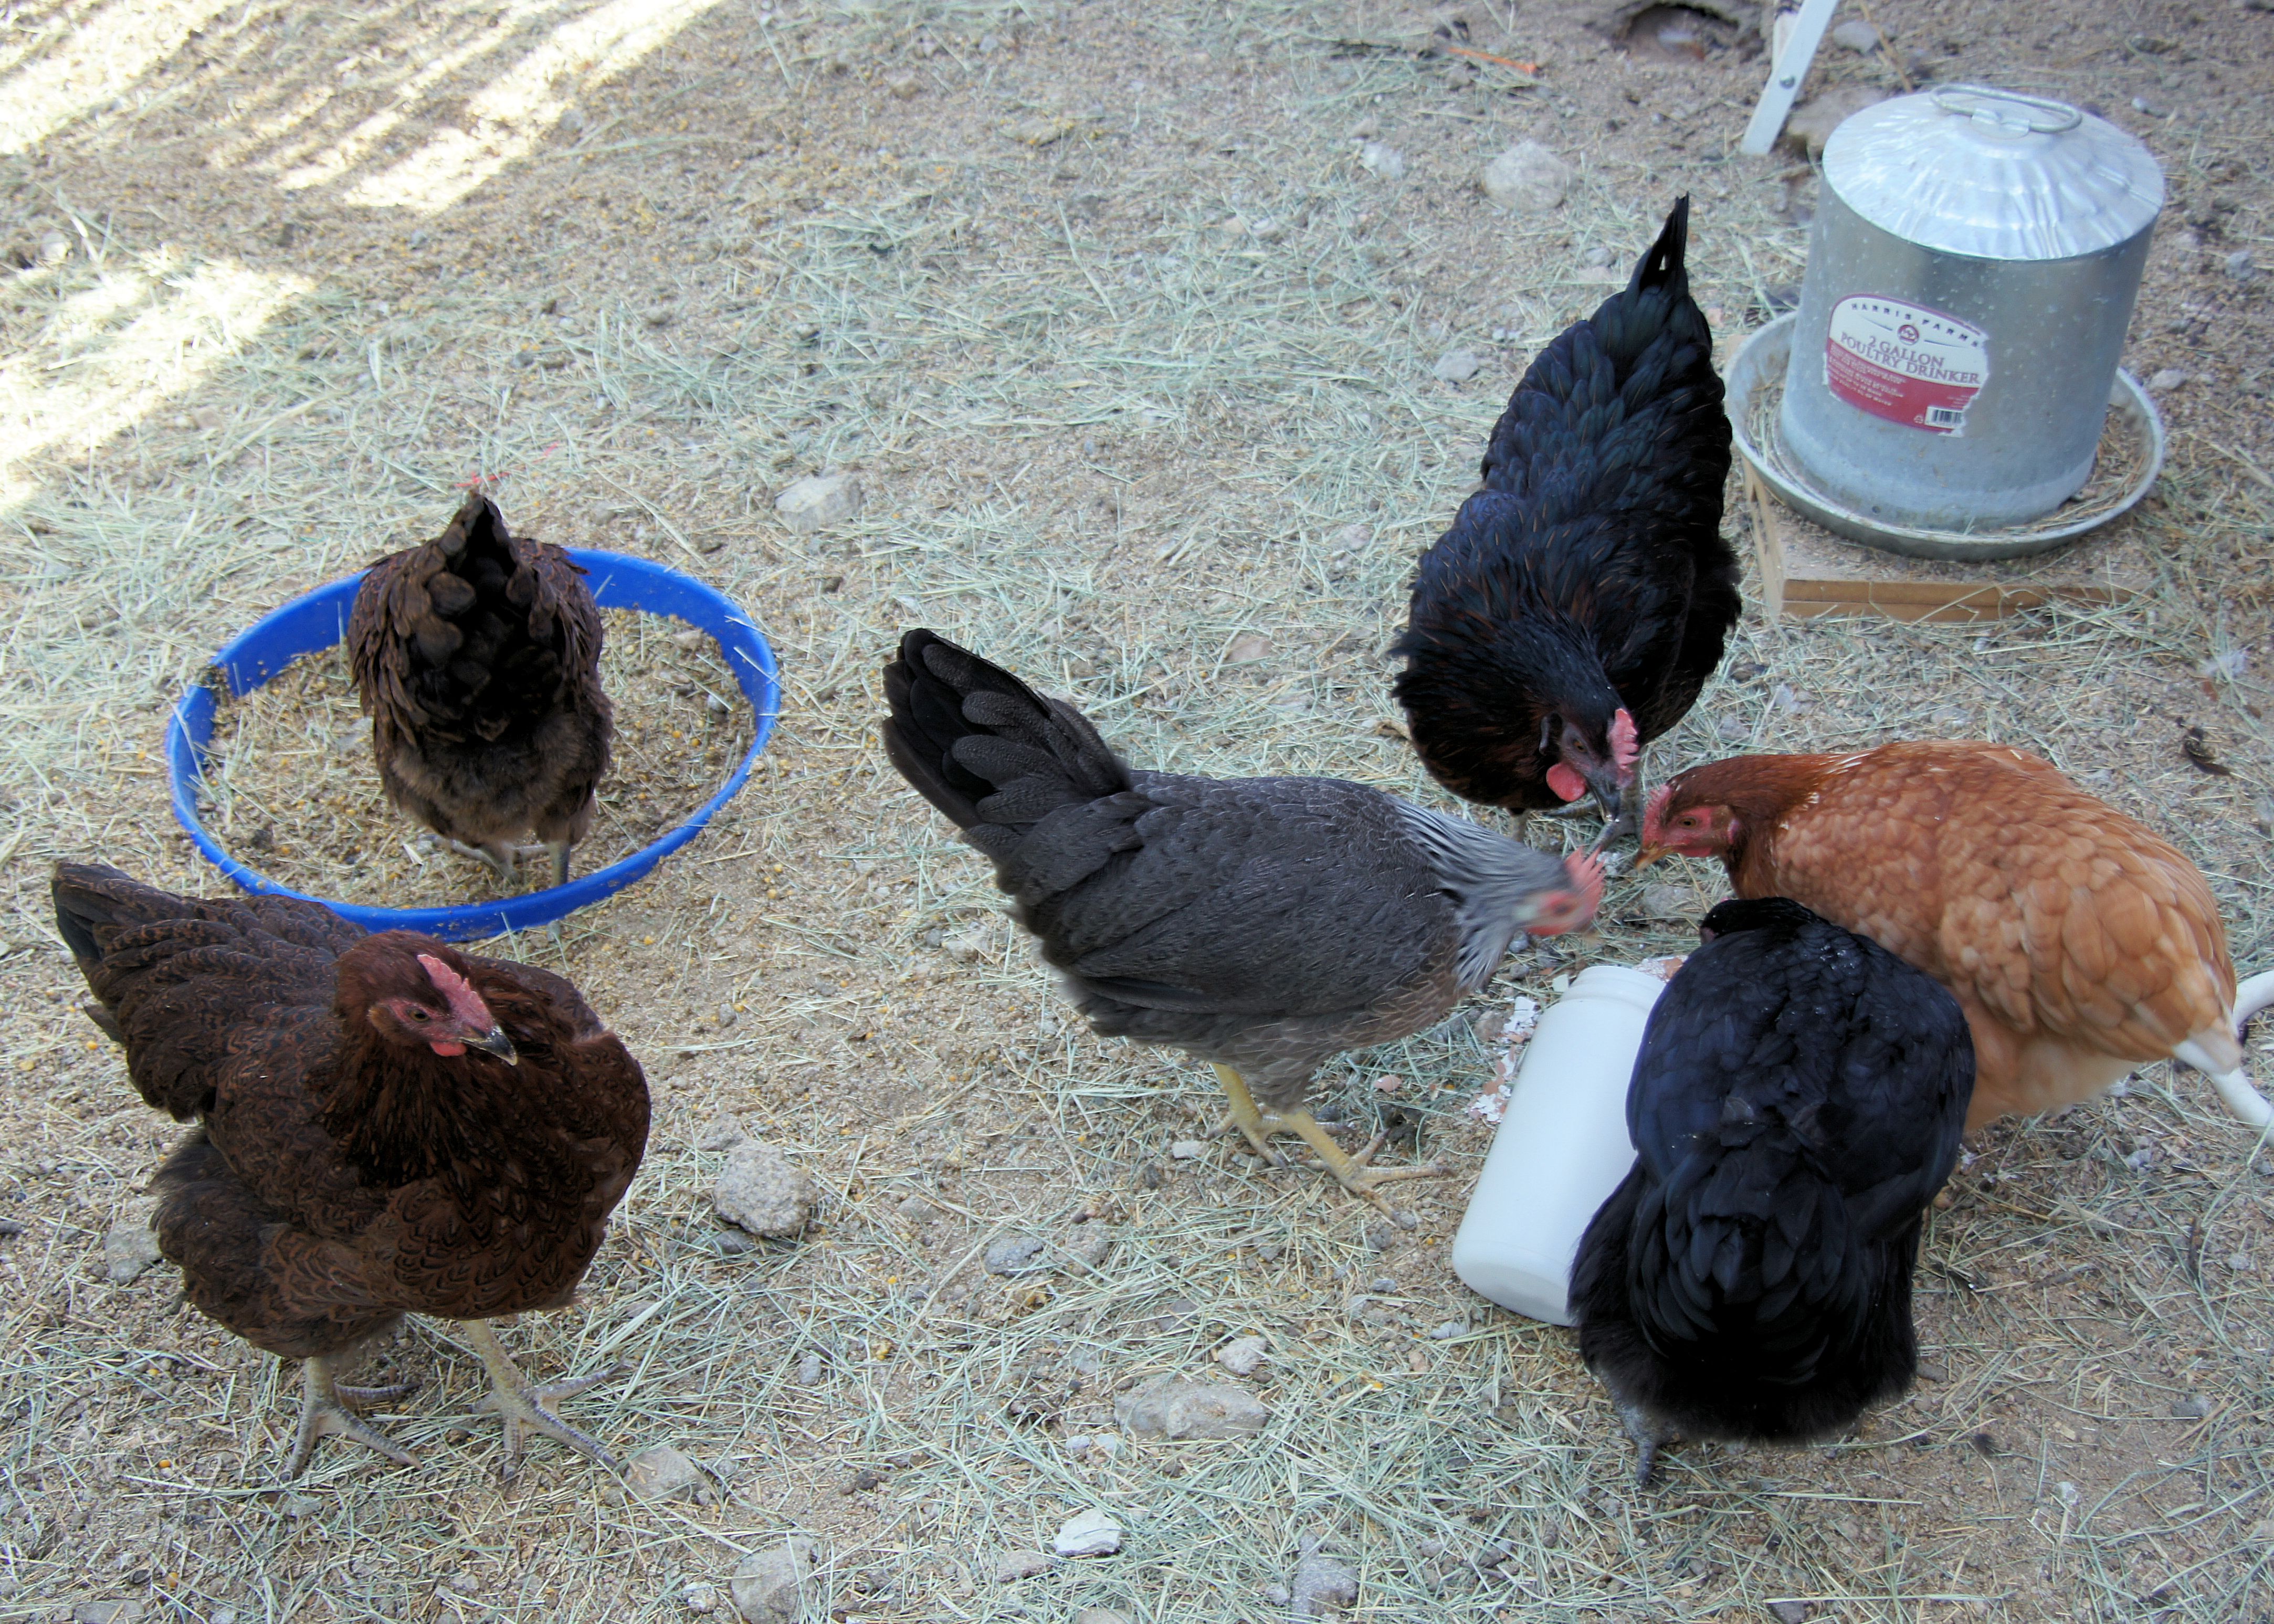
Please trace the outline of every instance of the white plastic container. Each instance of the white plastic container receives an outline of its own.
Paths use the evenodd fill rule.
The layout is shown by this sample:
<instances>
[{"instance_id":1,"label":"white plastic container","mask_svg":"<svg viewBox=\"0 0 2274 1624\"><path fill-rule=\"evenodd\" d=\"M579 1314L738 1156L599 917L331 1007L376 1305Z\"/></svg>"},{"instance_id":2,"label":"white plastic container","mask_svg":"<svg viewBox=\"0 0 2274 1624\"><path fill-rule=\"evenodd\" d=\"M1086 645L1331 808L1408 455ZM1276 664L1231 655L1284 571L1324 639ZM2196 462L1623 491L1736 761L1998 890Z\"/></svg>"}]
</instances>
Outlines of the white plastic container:
<instances>
[{"instance_id":1,"label":"white plastic container","mask_svg":"<svg viewBox=\"0 0 2274 1624\"><path fill-rule=\"evenodd\" d=\"M1585 1229L1636 1161L1624 1116L1628 1088L1650 1011L1667 982L1645 970L1599 965L1580 972L1564 996L1541 1016L1521 1063L1491 1150L1454 1242L1451 1265L1468 1287L1503 1307L1555 1325L1572 1324L1567 1294L1577 1248Z\"/></svg>"}]
</instances>

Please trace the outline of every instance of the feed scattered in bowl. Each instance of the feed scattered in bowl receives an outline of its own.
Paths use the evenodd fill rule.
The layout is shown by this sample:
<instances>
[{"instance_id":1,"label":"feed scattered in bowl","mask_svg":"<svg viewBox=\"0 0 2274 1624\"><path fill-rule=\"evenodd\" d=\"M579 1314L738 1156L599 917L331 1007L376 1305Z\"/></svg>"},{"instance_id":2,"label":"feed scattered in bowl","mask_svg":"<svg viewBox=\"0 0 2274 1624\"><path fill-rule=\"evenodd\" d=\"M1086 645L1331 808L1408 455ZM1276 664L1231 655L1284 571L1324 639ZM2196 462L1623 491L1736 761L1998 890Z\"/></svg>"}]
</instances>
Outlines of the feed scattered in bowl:
<instances>
[{"instance_id":1,"label":"feed scattered in bowl","mask_svg":"<svg viewBox=\"0 0 2274 1624\"><path fill-rule=\"evenodd\" d=\"M453 906L545 888L551 873L541 854L519 865L513 885L503 887L486 865L450 852L434 835L387 803L372 759L369 720L361 714L343 646L301 658L262 687L239 698L220 697L200 813L213 837L234 857L280 884L314 896L380 907ZM687 819L723 784L750 746L755 718L711 636L674 618L605 607L601 681L615 709L611 770L599 786L592 831L575 853L573 876L579 877L633 854Z\"/></svg>"}]
</instances>

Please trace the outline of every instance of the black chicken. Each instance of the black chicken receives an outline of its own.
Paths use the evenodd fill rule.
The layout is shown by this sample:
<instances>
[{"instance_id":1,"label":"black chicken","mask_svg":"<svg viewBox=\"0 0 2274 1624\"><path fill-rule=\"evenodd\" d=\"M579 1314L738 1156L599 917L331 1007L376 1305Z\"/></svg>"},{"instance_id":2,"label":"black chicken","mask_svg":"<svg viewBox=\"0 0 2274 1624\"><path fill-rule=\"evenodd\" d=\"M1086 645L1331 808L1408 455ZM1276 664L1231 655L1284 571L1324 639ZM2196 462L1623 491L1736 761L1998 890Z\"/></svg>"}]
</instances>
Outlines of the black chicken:
<instances>
[{"instance_id":1,"label":"black chicken","mask_svg":"<svg viewBox=\"0 0 2274 1624\"><path fill-rule=\"evenodd\" d=\"M1302 1105L1308 1080L1324 1059L1345 1049L1397 1040L1432 1025L1489 978L1519 931L1552 935L1586 922L1600 897L1600 868L1585 856L1565 860L1352 782L1296 777L1228 781L1131 771L1072 705L1039 695L1011 674L926 630L910 630L884 678L891 711L883 741L900 773L996 863L998 881L1097 1034L1179 1047L1214 1064L1232 1105L1231 1122L1269 1163L1279 1164L1265 1137L1283 1129L1304 1138L1344 1188L1389 1212L1379 1181L1435 1172L1434 1167L1384 1172L1344 1153Z\"/></svg>"},{"instance_id":2,"label":"black chicken","mask_svg":"<svg viewBox=\"0 0 2274 1624\"><path fill-rule=\"evenodd\" d=\"M527 1383L485 1320L565 1304L573 1296L645 1148L650 1101L641 1069L566 980L538 967L465 955L434 939L398 931L368 934L316 904L290 898L195 900L154 889L108 867L63 863L52 880L56 924L95 997L86 1012L124 1049L131 1079L148 1105L197 1125L156 1174L158 1242L200 1310L257 1346L304 1363L304 1403L287 1475L297 1475L321 1436L343 1435L402 1462L410 1456L343 1404L408 1390L338 1388L333 1363L411 1312L459 1320L493 1380L486 1403L505 1424L504 1476L516 1473L528 1431L550 1435L613 1467L605 1447L555 1414L551 1405L614 1372L543 1385Z\"/></svg>"},{"instance_id":3,"label":"black chicken","mask_svg":"<svg viewBox=\"0 0 2274 1624\"><path fill-rule=\"evenodd\" d=\"M1394 649L1408 661L1395 686L1415 746L1430 773L1457 795L1521 812L1553 807L1593 792L1608 818L1606 842L1637 816L1641 748L1675 726L1693 704L1740 613L1738 561L1719 531L1732 446L1706 320L1690 295L1684 261L1689 199L1683 197L1623 291L1556 339L1527 370L1492 433L1482 466L1484 488L1466 499L1449 530L1422 559L1411 598L1408 628Z\"/></svg>"},{"instance_id":4,"label":"black chicken","mask_svg":"<svg viewBox=\"0 0 2274 1624\"><path fill-rule=\"evenodd\" d=\"M496 505L475 491L439 538L378 560L358 589L346 636L364 710L373 718L373 754L389 801L467 853L485 860L509 883L519 836L532 830L551 854L553 884L567 882L572 846L584 837L593 816L596 788L609 765L613 710L599 681L603 625L581 570L559 547L510 534Z\"/></svg>"},{"instance_id":5,"label":"black chicken","mask_svg":"<svg viewBox=\"0 0 2274 1624\"><path fill-rule=\"evenodd\" d=\"M1650 1482L1660 1443L1679 1436L1800 1443L1846 1426L1869 1404L1907 1389L1916 1368L1910 1286L1924 1209L1954 1165L1972 1086L1974 1055L1964 1015L1948 991L1894 955L1784 898L1723 901L1705 917L1702 945L1675 976L1651 1014L1626 1102L1638 1163L1592 1221L1579 1245L1571 1288L1583 1357L1608 1388L1640 1450L1638 1482Z\"/></svg>"}]
</instances>

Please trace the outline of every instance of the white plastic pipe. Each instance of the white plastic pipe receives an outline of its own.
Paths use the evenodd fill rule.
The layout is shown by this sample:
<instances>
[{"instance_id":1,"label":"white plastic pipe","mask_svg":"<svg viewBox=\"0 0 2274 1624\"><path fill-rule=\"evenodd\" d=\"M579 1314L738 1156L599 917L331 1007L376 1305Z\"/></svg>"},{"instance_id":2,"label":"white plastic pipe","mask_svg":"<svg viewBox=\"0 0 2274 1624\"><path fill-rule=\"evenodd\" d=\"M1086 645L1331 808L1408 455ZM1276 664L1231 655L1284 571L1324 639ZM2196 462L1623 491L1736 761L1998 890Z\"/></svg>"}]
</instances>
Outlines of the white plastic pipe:
<instances>
[{"instance_id":1,"label":"white plastic pipe","mask_svg":"<svg viewBox=\"0 0 2274 1624\"><path fill-rule=\"evenodd\" d=\"M1505 1113L1454 1242L1451 1266L1463 1282L1499 1305L1555 1325L1572 1324L1567 1293L1577 1248L1586 1226L1636 1161L1624 1117L1628 1088L1651 1008L1667 983L1647 971L1597 965L1580 972L1565 995L1541 1016L1511 1088Z\"/></svg>"}]
</instances>

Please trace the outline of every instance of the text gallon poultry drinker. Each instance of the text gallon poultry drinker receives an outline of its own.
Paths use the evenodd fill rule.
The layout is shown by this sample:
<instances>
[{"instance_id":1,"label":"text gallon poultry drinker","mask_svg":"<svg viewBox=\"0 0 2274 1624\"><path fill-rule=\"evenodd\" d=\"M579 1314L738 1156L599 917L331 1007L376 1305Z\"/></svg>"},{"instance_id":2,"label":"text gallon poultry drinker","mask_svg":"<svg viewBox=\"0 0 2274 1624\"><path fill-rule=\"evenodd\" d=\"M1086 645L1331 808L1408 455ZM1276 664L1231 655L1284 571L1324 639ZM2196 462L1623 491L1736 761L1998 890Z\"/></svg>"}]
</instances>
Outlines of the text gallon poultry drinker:
<instances>
[{"instance_id":1,"label":"text gallon poultry drinker","mask_svg":"<svg viewBox=\"0 0 2274 1624\"><path fill-rule=\"evenodd\" d=\"M1456 1274L1467 1286L1502 1306L1553 1324L1570 1325L1568 1287L1577 1246L1587 1225L1636 1161L1626 1120L1626 1097L1649 1014L1667 982L1645 969L1597 965L1584 970L1540 1019L1509 1094L1502 1120L1454 1243L1451 1259Z\"/></svg>"},{"instance_id":2,"label":"text gallon poultry drinker","mask_svg":"<svg viewBox=\"0 0 2274 1624\"><path fill-rule=\"evenodd\" d=\"M2104 121L2053 101L1976 86L1948 86L1884 102L1845 120L1830 138L1778 425L1788 454L1826 493L1886 524L1975 529L2017 523L2049 513L2082 488L2091 471L2164 188L2160 169L2141 142Z\"/></svg>"}]
</instances>

